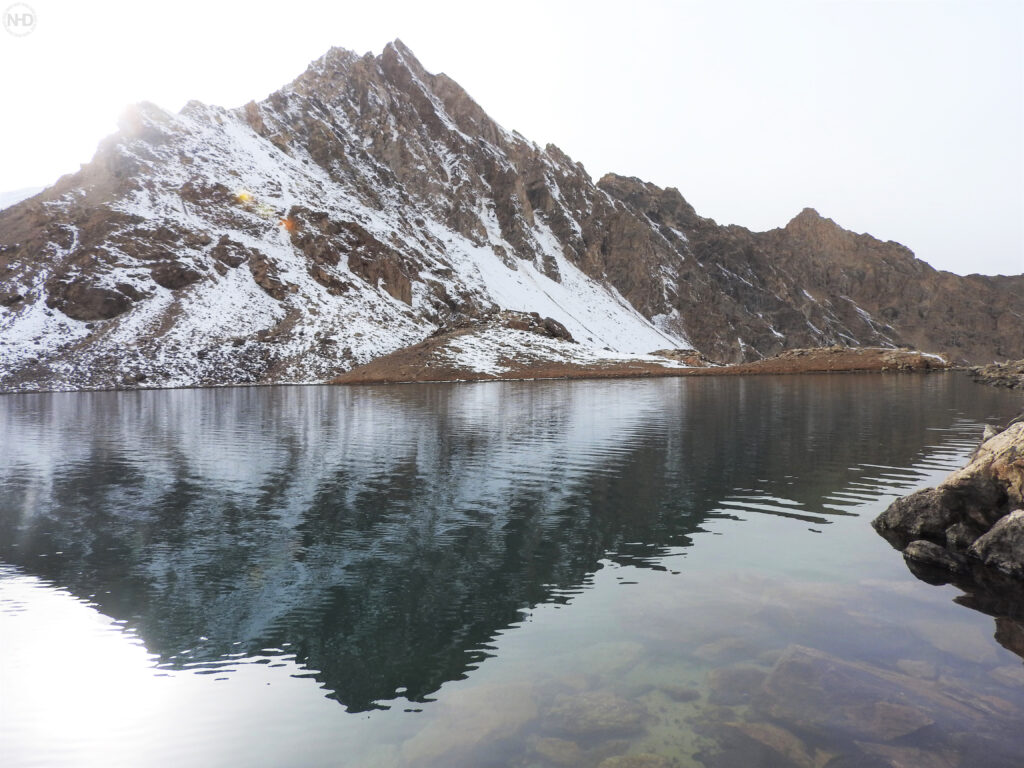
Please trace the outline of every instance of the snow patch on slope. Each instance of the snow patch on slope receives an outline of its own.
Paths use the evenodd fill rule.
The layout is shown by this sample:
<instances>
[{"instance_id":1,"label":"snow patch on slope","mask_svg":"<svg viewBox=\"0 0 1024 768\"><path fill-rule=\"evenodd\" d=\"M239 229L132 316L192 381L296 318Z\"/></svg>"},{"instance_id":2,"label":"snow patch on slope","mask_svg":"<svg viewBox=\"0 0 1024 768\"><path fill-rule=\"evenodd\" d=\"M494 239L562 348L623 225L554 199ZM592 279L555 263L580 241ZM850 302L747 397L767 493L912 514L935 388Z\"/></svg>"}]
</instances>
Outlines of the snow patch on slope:
<instances>
[{"instance_id":1,"label":"snow patch on slope","mask_svg":"<svg viewBox=\"0 0 1024 768\"><path fill-rule=\"evenodd\" d=\"M647 362L667 368L687 368L685 363L654 355L621 353L553 338L545 337L526 331L504 328L487 328L473 333L459 336L451 340L437 356L457 368L495 375L505 373L513 369L504 361L520 361L566 363L591 366L604 363Z\"/></svg>"},{"instance_id":2,"label":"snow patch on slope","mask_svg":"<svg viewBox=\"0 0 1024 768\"><path fill-rule=\"evenodd\" d=\"M680 335L664 330L645 318L612 287L600 284L586 275L563 255L561 245L548 227L538 219L532 231L541 253L554 260L561 280L555 281L530 261L516 259L510 268L498 257L491 246L479 246L433 222L432 234L447 241L447 254L465 279L475 284L501 308L528 312L533 311L561 322L579 343L623 354L644 354L657 349L691 347L690 341ZM500 246L511 252L513 248L502 239L493 211L485 210L481 215L492 244Z\"/></svg>"}]
</instances>

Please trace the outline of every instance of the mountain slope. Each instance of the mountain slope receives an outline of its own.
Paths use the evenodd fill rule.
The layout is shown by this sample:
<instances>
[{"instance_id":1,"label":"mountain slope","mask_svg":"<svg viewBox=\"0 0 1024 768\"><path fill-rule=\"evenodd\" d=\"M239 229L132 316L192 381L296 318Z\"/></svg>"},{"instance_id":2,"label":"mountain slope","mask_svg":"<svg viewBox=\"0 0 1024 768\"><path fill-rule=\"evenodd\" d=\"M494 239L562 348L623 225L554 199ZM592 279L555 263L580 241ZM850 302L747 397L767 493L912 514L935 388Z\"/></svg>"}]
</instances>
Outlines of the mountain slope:
<instances>
[{"instance_id":1,"label":"mountain slope","mask_svg":"<svg viewBox=\"0 0 1024 768\"><path fill-rule=\"evenodd\" d=\"M427 73L403 44L397 40L376 57L333 48L293 82L262 101L232 111L192 102L174 116L146 103L131 108L88 165L31 199L0 211L0 390L320 381L422 339L444 327L509 309L552 317L583 346L626 354L692 346L721 361L752 360L787 348L840 344L887 346L906 343L970 360L1024 356L1024 301L1019 278L963 278L936 272L896 244L849 233L807 210L782 230L756 234L701 218L677 191L610 174L598 183L555 146L539 146L495 124L450 77Z\"/></svg>"}]
</instances>

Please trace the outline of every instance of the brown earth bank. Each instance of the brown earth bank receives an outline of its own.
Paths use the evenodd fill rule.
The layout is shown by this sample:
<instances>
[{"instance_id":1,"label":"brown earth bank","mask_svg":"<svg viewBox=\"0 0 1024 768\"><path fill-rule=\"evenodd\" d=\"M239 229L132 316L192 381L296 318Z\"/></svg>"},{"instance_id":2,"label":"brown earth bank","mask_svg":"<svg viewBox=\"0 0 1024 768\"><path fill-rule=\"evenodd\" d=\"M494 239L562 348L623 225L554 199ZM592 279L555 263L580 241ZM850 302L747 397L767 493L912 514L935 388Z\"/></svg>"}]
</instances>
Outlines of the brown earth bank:
<instances>
[{"instance_id":1,"label":"brown earth bank","mask_svg":"<svg viewBox=\"0 0 1024 768\"><path fill-rule=\"evenodd\" d=\"M343 373L330 382L336 384L362 384L539 379L586 379L673 376L701 376L838 372L932 371L949 369L950 363L938 356L905 349L833 347L789 350L777 356L743 364L715 365L692 350L663 350L644 356L588 359L584 350L575 358L561 358L532 350L520 357L496 356L501 370L478 370L462 364L449 353L459 340L474 336L474 328L460 328L433 337Z\"/></svg>"},{"instance_id":2,"label":"brown earth bank","mask_svg":"<svg viewBox=\"0 0 1024 768\"><path fill-rule=\"evenodd\" d=\"M970 367L969 372L971 377L976 382L1014 389L1024 389L1024 359L1002 363L996 362L989 365Z\"/></svg>"}]
</instances>

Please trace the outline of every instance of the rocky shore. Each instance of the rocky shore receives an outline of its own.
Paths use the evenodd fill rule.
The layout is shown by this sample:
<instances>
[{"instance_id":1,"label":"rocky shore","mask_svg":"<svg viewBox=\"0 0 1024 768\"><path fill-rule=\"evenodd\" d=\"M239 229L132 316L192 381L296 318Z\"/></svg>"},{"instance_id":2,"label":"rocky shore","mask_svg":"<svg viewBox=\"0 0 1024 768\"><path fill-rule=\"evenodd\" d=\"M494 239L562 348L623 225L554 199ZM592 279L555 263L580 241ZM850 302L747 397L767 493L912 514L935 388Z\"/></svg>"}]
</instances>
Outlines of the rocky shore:
<instances>
[{"instance_id":1,"label":"rocky shore","mask_svg":"<svg viewBox=\"0 0 1024 768\"><path fill-rule=\"evenodd\" d=\"M1024 359L1002 363L996 362L989 365L970 367L969 373L973 380L977 382L1013 389L1024 389Z\"/></svg>"},{"instance_id":2,"label":"rocky shore","mask_svg":"<svg viewBox=\"0 0 1024 768\"><path fill-rule=\"evenodd\" d=\"M1024 580L1024 417L1024 412L1002 429L986 427L982 442L965 467L953 473L937 487L918 491L895 501L873 523L875 530L903 553L910 569L922 579L934 583L954 582L972 594L982 592L997 596L1012 593L1024 608L1024 599L1020 595Z\"/></svg>"},{"instance_id":3,"label":"rocky shore","mask_svg":"<svg viewBox=\"0 0 1024 768\"><path fill-rule=\"evenodd\" d=\"M693 349L661 349L645 355L627 355L577 344L562 324L534 313L502 311L479 321L471 321L441 330L423 341L381 357L337 376L331 383L354 384L541 379L625 378L630 377L820 373L825 372L924 372L949 369L951 364L942 356L905 349L836 346L791 350L753 362L727 365L714 362Z\"/></svg>"}]
</instances>

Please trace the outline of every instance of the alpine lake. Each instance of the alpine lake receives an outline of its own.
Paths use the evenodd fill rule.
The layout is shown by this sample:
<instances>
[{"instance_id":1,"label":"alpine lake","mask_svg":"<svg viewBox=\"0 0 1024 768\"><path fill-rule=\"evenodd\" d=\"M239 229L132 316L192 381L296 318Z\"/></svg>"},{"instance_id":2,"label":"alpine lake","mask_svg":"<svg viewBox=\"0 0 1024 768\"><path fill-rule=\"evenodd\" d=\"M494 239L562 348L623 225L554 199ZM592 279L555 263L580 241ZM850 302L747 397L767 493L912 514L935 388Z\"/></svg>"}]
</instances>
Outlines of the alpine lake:
<instances>
[{"instance_id":1,"label":"alpine lake","mask_svg":"<svg viewBox=\"0 0 1024 768\"><path fill-rule=\"evenodd\" d=\"M936 483L962 464L980 440L983 423L1002 423L1022 409L1021 395L972 383L962 374L889 374L532 382L346 388L324 386L0 395L0 766L223 766L403 768L687 768L1016 767L1024 764L1024 621L974 610L959 589L920 582L869 524L896 497Z\"/></svg>"}]
</instances>

